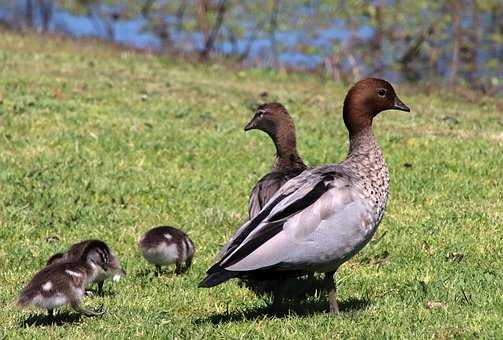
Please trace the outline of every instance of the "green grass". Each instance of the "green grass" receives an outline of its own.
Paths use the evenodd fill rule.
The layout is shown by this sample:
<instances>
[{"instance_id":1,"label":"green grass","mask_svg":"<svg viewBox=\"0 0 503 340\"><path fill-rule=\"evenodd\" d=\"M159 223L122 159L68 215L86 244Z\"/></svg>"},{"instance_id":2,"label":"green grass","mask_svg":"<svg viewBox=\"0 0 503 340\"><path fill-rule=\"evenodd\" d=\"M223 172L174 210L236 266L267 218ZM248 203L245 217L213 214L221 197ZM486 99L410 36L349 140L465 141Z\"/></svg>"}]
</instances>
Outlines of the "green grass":
<instances>
[{"instance_id":1,"label":"green grass","mask_svg":"<svg viewBox=\"0 0 503 340\"><path fill-rule=\"evenodd\" d=\"M375 132L383 148L391 175L391 196L385 217L373 242L340 269L337 278L342 311L339 317L323 313L324 297L314 296L280 317L267 313L267 302L232 281L210 290L196 288L219 248L246 217L248 190L271 166L274 150L266 134L242 131L263 91L269 92L269 99L285 102L297 124L300 152L310 165L342 161L347 149L346 133L340 114L346 87L304 75L294 75L258 70L229 70L221 66L193 65L93 44L2 32L0 42L0 305L0 337L68 337L92 340L97 337L230 338L433 338L501 338L503 334L503 205L502 194L503 144L502 99L482 97L469 101L450 93L397 85L397 92L413 113L386 111L375 121ZM92 237L104 239L119 255L129 275L117 284L106 283L107 296L84 298L84 305L96 307L103 303L108 312L104 318L75 318L71 309L63 308L66 322L61 325L26 324L40 311L19 310L14 304L19 291L50 255L77 241ZM139 235L150 227L166 223L187 230L198 248L193 266L186 275L154 277L135 247ZM441 308L426 308L431 301L440 303Z\"/></svg>"}]
</instances>

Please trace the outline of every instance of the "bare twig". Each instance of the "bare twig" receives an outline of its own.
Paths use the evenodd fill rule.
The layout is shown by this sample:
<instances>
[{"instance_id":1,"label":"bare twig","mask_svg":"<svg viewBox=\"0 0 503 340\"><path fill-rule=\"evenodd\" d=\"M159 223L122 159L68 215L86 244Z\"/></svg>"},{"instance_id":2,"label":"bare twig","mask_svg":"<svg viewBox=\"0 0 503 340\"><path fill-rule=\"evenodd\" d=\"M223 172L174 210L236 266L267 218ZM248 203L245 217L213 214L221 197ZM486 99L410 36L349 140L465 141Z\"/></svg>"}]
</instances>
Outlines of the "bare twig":
<instances>
[{"instance_id":1,"label":"bare twig","mask_svg":"<svg viewBox=\"0 0 503 340\"><path fill-rule=\"evenodd\" d=\"M279 63L278 60L278 53L275 32L276 34L279 9L279 0L274 0L271 12L270 20L269 25L269 33L271 46L273 67L277 68Z\"/></svg>"},{"instance_id":2,"label":"bare twig","mask_svg":"<svg viewBox=\"0 0 503 340\"><path fill-rule=\"evenodd\" d=\"M213 25L211 30L207 36L204 48L203 49L200 54L200 60L206 61L209 57L209 55L213 49L216 38L218 34L223 23L226 10L226 0L220 0L217 9L217 16L214 24Z\"/></svg>"},{"instance_id":3,"label":"bare twig","mask_svg":"<svg viewBox=\"0 0 503 340\"><path fill-rule=\"evenodd\" d=\"M262 30L262 29L264 25L264 21L257 23L249 36L247 40L246 46L243 51L239 56L237 60L241 62L245 60L249 55L251 51L251 49L257 37L257 33Z\"/></svg>"},{"instance_id":4,"label":"bare twig","mask_svg":"<svg viewBox=\"0 0 503 340\"><path fill-rule=\"evenodd\" d=\"M182 29L183 21L185 13L187 6L187 0L181 0L180 5L177 10L176 13L175 18L176 16L176 28L179 33Z\"/></svg>"},{"instance_id":5,"label":"bare twig","mask_svg":"<svg viewBox=\"0 0 503 340\"><path fill-rule=\"evenodd\" d=\"M33 4L32 0L26 0L25 7L25 21L27 26L32 27L33 25Z\"/></svg>"},{"instance_id":6,"label":"bare twig","mask_svg":"<svg viewBox=\"0 0 503 340\"><path fill-rule=\"evenodd\" d=\"M459 55L461 43L461 4L458 0L453 0L450 4L452 18L453 24L453 38L452 57L450 70L450 74L448 80L448 84L451 88L453 86L456 80L458 72L459 66Z\"/></svg>"},{"instance_id":7,"label":"bare twig","mask_svg":"<svg viewBox=\"0 0 503 340\"><path fill-rule=\"evenodd\" d=\"M38 0L38 6L42 21L42 30L43 32L47 32L49 27L49 23L50 23L53 12L53 1L51 0Z\"/></svg>"}]
</instances>

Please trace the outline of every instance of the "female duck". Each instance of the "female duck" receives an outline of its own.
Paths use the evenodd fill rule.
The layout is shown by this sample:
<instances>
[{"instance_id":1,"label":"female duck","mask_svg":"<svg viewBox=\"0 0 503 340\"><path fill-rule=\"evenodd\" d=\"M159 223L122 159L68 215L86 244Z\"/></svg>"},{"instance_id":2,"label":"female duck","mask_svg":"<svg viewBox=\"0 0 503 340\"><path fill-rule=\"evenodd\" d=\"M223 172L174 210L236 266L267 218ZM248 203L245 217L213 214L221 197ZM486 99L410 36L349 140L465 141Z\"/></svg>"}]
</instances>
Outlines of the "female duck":
<instances>
[{"instance_id":1,"label":"female duck","mask_svg":"<svg viewBox=\"0 0 503 340\"><path fill-rule=\"evenodd\" d=\"M253 118L245 127L245 131L256 129L261 130L268 134L275 144L276 150L276 158L271 171L260 179L254 187L251 193L249 201L249 219L255 217L270 199L287 181L303 172L307 167L298 153L296 146L296 135L294 122L285 107L279 103L266 103L268 104L259 105Z\"/></svg>"}]
</instances>

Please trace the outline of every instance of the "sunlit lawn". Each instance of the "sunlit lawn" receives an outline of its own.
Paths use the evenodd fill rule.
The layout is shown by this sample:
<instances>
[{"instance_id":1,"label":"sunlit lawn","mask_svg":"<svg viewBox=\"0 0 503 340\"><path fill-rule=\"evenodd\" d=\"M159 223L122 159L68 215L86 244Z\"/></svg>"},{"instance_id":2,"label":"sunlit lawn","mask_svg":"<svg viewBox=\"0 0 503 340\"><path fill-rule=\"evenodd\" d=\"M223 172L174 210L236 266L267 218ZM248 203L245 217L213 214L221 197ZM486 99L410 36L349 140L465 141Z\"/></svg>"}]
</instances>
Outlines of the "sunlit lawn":
<instances>
[{"instance_id":1,"label":"sunlit lawn","mask_svg":"<svg viewBox=\"0 0 503 340\"><path fill-rule=\"evenodd\" d=\"M338 285L342 311L339 317L324 313L325 301L320 293L303 302L290 303L284 313L273 315L267 307L268 301L231 282L207 291L196 287L220 246L246 217L247 196L253 184L269 169L275 152L267 136L258 132L243 133L243 128L264 91L269 99L284 102L297 123L300 153L310 165L342 161L347 149L346 134L340 113L346 87L312 77L255 70L227 70L222 66L196 66L159 57L96 46L90 42L75 42L0 32L0 286L0 337L71 337L84 339L101 337L230 338L440 337L495 338L503 337L503 139L502 100L481 97L475 101L442 91L396 85L398 93L414 112L384 112L375 122L375 133L381 143L391 172L391 195L387 211L374 242L338 271ZM117 284L106 283L107 296L85 298L83 303L94 308L103 304L108 313L102 318L78 318L70 308L61 309L58 324L47 324L43 311L18 309L14 304L20 289L52 254L79 240L90 237L103 239L119 254L129 275ZM192 269L183 276L166 275L155 277L137 251L136 242L140 234L150 227L164 224L177 226L188 232L198 248Z\"/></svg>"}]
</instances>

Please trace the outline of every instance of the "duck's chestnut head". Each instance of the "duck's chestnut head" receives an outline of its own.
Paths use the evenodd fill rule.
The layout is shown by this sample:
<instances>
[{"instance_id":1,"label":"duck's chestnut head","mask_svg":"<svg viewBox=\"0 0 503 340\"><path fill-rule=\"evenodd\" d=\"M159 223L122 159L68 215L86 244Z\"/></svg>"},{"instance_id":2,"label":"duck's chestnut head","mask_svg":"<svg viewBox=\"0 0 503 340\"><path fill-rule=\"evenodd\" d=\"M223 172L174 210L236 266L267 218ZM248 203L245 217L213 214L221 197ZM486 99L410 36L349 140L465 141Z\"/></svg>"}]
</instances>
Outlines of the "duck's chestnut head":
<instances>
[{"instance_id":1,"label":"duck's chestnut head","mask_svg":"<svg viewBox=\"0 0 503 340\"><path fill-rule=\"evenodd\" d=\"M286 109L282 104L273 102L259 105L253 117L244 129L246 131L254 129L258 129L263 131L267 133L273 137L277 135L280 130L284 127L290 129L294 129L293 121L288 113Z\"/></svg>"},{"instance_id":2,"label":"duck's chestnut head","mask_svg":"<svg viewBox=\"0 0 503 340\"><path fill-rule=\"evenodd\" d=\"M373 118L383 111L392 109L410 112L410 108L398 98L392 85L384 79L368 78L358 82L349 90L344 102L344 110L343 108L344 121L350 133L354 133L371 125Z\"/></svg>"}]
</instances>

